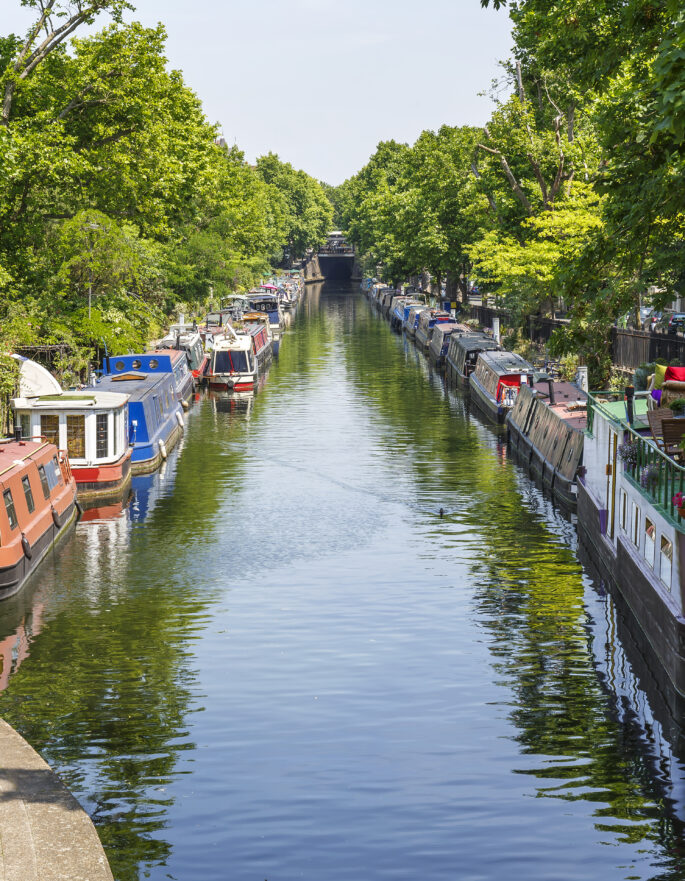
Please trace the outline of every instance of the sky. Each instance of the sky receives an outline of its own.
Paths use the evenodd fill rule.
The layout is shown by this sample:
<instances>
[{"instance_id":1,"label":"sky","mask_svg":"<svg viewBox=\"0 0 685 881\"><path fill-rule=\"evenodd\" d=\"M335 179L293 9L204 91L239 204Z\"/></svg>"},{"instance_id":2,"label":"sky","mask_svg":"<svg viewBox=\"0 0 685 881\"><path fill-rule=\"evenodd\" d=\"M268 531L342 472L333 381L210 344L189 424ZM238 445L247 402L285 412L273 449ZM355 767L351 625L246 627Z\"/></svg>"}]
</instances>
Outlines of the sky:
<instances>
[{"instance_id":1,"label":"sky","mask_svg":"<svg viewBox=\"0 0 685 881\"><path fill-rule=\"evenodd\" d=\"M448 125L483 125L493 109L489 98L482 95L502 73L497 63L509 56L511 48L510 22L506 12L480 8L479 0L213 0L135 0L136 11L126 17L153 26L162 21L168 33L167 52L170 67L183 71L185 82L199 95L209 120L218 124L228 144L237 143L250 161L269 150L317 178L336 186L364 166L379 141L391 139L412 143L423 130ZM18 0L2 0L1 33L24 33L32 17Z\"/></svg>"}]
</instances>

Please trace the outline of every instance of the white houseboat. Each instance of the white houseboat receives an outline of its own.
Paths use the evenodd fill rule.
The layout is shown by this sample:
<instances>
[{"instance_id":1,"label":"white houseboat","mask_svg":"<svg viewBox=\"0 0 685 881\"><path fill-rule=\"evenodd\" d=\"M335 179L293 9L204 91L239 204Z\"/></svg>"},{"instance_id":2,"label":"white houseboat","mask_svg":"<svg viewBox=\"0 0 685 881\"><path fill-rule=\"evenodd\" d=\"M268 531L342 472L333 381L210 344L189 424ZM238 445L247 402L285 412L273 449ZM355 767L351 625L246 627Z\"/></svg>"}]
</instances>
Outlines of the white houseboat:
<instances>
[{"instance_id":1,"label":"white houseboat","mask_svg":"<svg viewBox=\"0 0 685 881\"><path fill-rule=\"evenodd\" d=\"M613 395L596 393L588 396L588 419L584 442L584 464L578 480L578 523L581 535L604 577L615 585L626 601L669 681L681 696L685 696L685 574L682 561L685 548L685 468L659 448L647 429L645 400L636 401L633 414L631 404Z\"/></svg>"},{"instance_id":2,"label":"white houseboat","mask_svg":"<svg viewBox=\"0 0 685 881\"><path fill-rule=\"evenodd\" d=\"M21 428L21 438L46 440L67 453L81 503L87 504L91 501L119 497L131 483L131 449L128 438L127 425L129 396L123 393L102 391L89 387L79 391L63 391L55 379L39 365L24 358L20 363L20 397L12 400L15 425Z\"/></svg>"}]
</instances>

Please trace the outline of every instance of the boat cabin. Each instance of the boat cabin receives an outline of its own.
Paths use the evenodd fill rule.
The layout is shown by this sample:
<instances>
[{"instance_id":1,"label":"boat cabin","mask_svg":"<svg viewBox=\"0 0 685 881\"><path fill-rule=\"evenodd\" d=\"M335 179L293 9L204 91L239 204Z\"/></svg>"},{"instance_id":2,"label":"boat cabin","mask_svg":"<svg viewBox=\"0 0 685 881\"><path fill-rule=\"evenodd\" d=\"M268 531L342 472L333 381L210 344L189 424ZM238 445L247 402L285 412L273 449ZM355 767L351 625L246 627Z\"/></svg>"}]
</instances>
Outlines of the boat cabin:
<instances>
[{"instance_id":1,"label":"boat cabin","mask_svg":"<svg viewBox=\"0 0 685 881\"><path fill-rule=\"evenodd\" d=\"M475 368L479 353L483 351L497 351L501 349L500 345L491 336L478 332L470 331L464 334L453 334L450 339L445 360L448 378L460 379L466 382Z\"/></svg>"},{"instance_id":2,"label":"boat cabin","mask_svg":"<svg viewBox=\"0 0 685 881\"><path fill-rule=\"evenodd\" d=\"M205 351L203 341L196 325L176 324L171 326L167 335L160 341L158 348L162 350L169 349L178 349L185 352L190 372L195 380L201 379L207 366L207 355Z\"/></svg>"},{"instance_id":3,"label":"boat cabin","mask_svg":"<svg viewBox=\"0 0 685 881\"><path fill-rule=\"evenodd\" d=\"M92 495L106 493L113 494L123 488L129 477L131 452L128 441L128 395L120 392L104 392L97 389L85 389L81 391L67 391L57 395L42 395L30 398L17 398L12 401L15 425L21 428L21 438L32 439L42 438L67 452L82 502Z\"/></svg>"},{"instance_id":4,"label":"boat cabin","mask_svg":"<svg viewBox=\"0 0 685 881\"><path fill-rule=\"evenodd\" d=\"M188 366L188 361L184 351L173 349L164 349L144 353L115 356L106 358L103 364L103 375L115 377L129 373L170 374L172 378L176 397L185 407L191 398L193 390L193 378Z\"/></svg>"},{"instance_id":5,"label":"boat cabin","mask_svg":"<svg viewBox=\"0 0 685 881\"><path fill-rule=\"evenodd\" d=\"M210 388L224 389L237 392L254 391L258 375L258 361L253 348L253 336L248 333L237 333L233 332L215 338L208 370L208 380ZM264 334L264 329L260 327L259 332Z\"/></svg>"},{"instance_id":6,"label":"boat cabin","mask_svg":"<svg viewBox=\"0 0 685 881\"><path fill-rule=\"evenodd\" d=\"M128 435L132 450L132 474L141 473L156 469L180 436L184 425L181 405L178 400L172 373L163 371L139 372L135 369L104 376L98 381L96 389L101 392L119 392L129 395L128 410ZM135 363L145 356L124 356L133 358Z\"/></svg>"}]
</instances>

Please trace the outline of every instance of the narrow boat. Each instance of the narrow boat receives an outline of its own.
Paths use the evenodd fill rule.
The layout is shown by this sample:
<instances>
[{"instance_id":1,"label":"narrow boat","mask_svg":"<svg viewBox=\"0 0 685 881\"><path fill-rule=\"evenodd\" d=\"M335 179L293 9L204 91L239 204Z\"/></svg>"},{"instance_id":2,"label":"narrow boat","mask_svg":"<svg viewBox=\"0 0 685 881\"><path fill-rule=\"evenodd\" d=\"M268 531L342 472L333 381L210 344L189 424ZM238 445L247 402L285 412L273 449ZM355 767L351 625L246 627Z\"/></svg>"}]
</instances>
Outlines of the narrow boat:
<instances>
[{"instance_id":1,"label":"narrow boat","mask_svg":"<svg viewBox=\"0 0 685 881\"><path fill-rule=\"evenodd\" d=\"M188 361L184 351L171 349L150 351L142 354L132 354L108 357L103 361L103 376L110 376L115 377L133 372L154 375L160 375L167 374L171 376L175 396L184 408L188 407L194 388L193 378L188 365Z\"/></svg>"},{"instance_id":2,"label":"narrow boat","mask_svg":"<svg viewBox=\"0 0 685 881\"><path fill-rule=\"evenodd\" d=\"M41 365L20 356L14 356L19 363L19 397L12 400L15 429L19 427L23 439L43 439L66 451L70 460L70 467L77 485L79 501L84 508L95 501L120 498L130 484L131 454L127 433L127 411L128 395L87 388L80 391L63 391L54 377Z\"/></svg>"},{"instance_id":3,"label":"narrow boat","mask_svg":"<svg viewBox=\"0 0 685 881\"><path fill-rule=\"evenodd\" d=\"M533 384L535 368L517 354L505 351L480 351L476 366L469 379L472 398L486 416L496 423L503 423L516 400L520 386L524 384Z\"/></svg>"},{"instance_id":4,"label":"narrow boat","mask_svg":"<svg viewBox=\"0 0 685 881\"><path fill-rule=\"evenodd\" d=\"M530 386L522 385L514 405L507 418L508 438L511 447L516 454L555 496L569 508L575 508L577 491L576 480L578 469L582 466L584 434L587 422L587 394L573 384L545 379Z\"/></svg>"},{"instance_id":5,"label":"narrow boat","mask_svg":"<svg viewBox=\"0 0 685 881\"><path fill-rule=\"evenodd\" d=\"M429 311L427 306L422 303L411 307L405 321L404 328L406 335L413 339L415 335L420 315L425 311Z\"/></svg>"},{"instance_id":6,"label":"narrow boat","mask_svg":"<svg viewBox=\"0 0 685 881\"><path fill-rule=\"evenodd\" d=\"M195 323L191 325L180 322L171 326L168 333L158 344L158 349L164 350L169 349L178 349L185 352L189 368L195 383L201 382L208 363L208 356L205 350L202 338Z\"/></svg>"},{"instance_id":7,"label":"narrow boat","mask_svg":"<svg viewBox=\"0 0 685 881\"><path fill-rule=\"evenodd\" d=\"M470 331L464 334L455 334L451 336L445 360L445 376L448 381L468 386L469 378L475 368L478 356L481 351L498 351L502 348L492 337L480 332Z\"/></svg>"},{"instance_id":8,"label":"narrow boat","mask_svg":"<svg viewBox=\"0 0 685 881\"><path fill-rule=\"evenodd\" d=\"M434 327L438 324L444 324L454 322L450 313L436 309L426 309L420 313L415 332L415 340L416 344L422 351L426 352L429 347Z\"/></svg>"},{"instance_id":9,"label":"narrow boat","mask_svg":"<svg viewBox=\"0 0 685 881\"><path fill-rule=\"evenodd\" d=\"M76 483L70 469L67 455L49 441L0 440L0 488L4 500L0 508L0 599L4 599L18 592L55 542L65 533L77 515Z\"/></svg>"},{"instance_id":10,"label":"narrow boat","mask_svg":"<svg viewBox=\"0 0 685 881\"><path fill-rule=\"evenodd\" d=\"M469 329L467 326L457 322L436 323L433 329L429 347L429 357L435 363L436 367L440 368L444 365L447 352L450 341L453 335L456 335L468 333Z\"/></svg>"},{"instance_id":11,"label":"narrow boat","mask_svg":"<svg viewBox=\"0 0 685 881\"><path fill-rule=\"evenodd\" d=\"M256 359L260 366L268 363L272 360L273 352L272 339L269 320L266 314L258 312L249 312L244 314L242 323L238 323L234 328L235 332L249 335L252 342L252 349Z\"/></svg>"},{"instance_id":12,"label":"narrow boat","mask_svg":"<svg viewBox=\"0 0 685 881\"><path fill-rule=\"evenodd\" d=\"M648 430L645 401L604 393L589 393L588 398L588 417L584 440L584 460L578 480L578 526L581 539L604 579L622 595L659 664L656 669L665 686L673 687L681 698L685 697L685 567L682 562L685 551L685 468L659 448Z\"/></svg>"},{"instance_id":13,"label":"narrow boat","mask_svg":"<svg viewBox=\"0 0 685 881\"><path fill-rule=\"evenodd\" d=\"M401 333L405 321L412 306L417 306L422 304L412 296L406 295L401 295L393 298L390 313L390 322L392 329Z\"/></svg>"},{"instance_id":14,"label":"narrow boat","mask_svg":"<svg viewBox=\"0 0 685 881\"><path fill-rule=\"evenodd\" d=\"M254 337L248 333L236 333L233 329L227 328L225 333L214 337L207 375L207 380L210 388L238 392L251 392L255 390L259 373L258 362L254 349ZM260 327L260 332L264 334L264 329Z\"/></svg>"},{"instance_id":15,"label":"narrow boat","mask_svg":"<svg viewBox=\"0 0 685 881\"><path fill-rule=\"evenodd\" d=\"M268 317L269 326L271 333L273 353L277 355L281 338L285 325L282 312L280 308L278 298L274 293L268 292L252 292L248 295L250 311L262 313Z\"/></svg>"},{"instance_id":16,"label":"narrow boat","mask_svg":"<svg viewBox=\"0 0 685 881\"><path fill-rule=\"evenodd\" d=\"M56 395L45 395L29 398L17 398L12 400L16 426L20 424L23 438L44 438L67 452L77 487L79 500L84 507L97 500L118 498L128 489L131 477L131 453L127 433L127 409L128 395L87 388L81 391L66 391Z\"/></svg>"},{"instance_id":17,"label":"narrow boat","mask_svg":"<svg viewBox=\"0 0 685 881\"><path fill-rule=\"evenodd\" d=\"M133 475L155 470L167 456L182 434L184 425L183 412L177 396L172 373L156 371L143 372L136 369L119 373L116 363L117 359L113 359L115 374L102 376L95 388L100 392L113 392L124 393L129 396L128 409L128 438L132 447L131 470ZM133 363L141 360L139 355Z\"/></svg>"}]
</instances>

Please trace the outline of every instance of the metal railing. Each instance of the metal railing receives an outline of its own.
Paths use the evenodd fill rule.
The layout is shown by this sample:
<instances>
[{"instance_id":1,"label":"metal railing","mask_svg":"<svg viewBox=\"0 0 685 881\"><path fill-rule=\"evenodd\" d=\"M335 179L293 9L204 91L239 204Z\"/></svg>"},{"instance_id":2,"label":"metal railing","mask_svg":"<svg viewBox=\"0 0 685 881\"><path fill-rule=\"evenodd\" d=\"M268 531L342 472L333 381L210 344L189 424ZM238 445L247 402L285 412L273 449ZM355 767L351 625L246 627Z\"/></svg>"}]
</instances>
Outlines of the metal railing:
<instances>
[{"instance_id":1,"label":"metal railing","mask_svg":"<svg viewBox=\"0 0 685 881\"><path fill-rule=\"evenodd\" d=\"M680 492L685 493L685 468L657 447L652 437L640 434L623 419L619 419L623 432L623 441L619 447L619 459L616 467L622 467L625 473L648 501L662 513L666 514L680 530L685 531L685 519L680 518L678 505L674 504L673 497ZM587 433L592 435L595 410L602 411L607 418L616 423L616 416L601 405L608 402L597 398L610 398L614 401L623 400L623 394L615 392L594 392L588 395L588 406Z\"/></svg>"}]
</instances>

